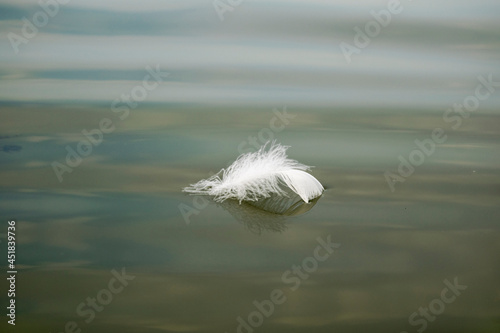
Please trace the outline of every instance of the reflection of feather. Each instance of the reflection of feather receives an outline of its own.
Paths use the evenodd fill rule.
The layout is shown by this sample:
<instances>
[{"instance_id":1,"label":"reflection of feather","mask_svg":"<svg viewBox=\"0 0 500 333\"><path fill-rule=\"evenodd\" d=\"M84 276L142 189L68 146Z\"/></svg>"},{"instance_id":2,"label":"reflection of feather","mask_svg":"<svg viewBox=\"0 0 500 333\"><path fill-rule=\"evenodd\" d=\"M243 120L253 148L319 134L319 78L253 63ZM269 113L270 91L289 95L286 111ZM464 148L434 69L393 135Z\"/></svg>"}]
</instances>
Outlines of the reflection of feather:
<instances>
[{"instance_id":1,"label":"reflection of feather","mask_svg":"<svg viewBox=\"0 0 500 333\"><path fill-rule=\"evenodd\" d=\"M266 151L269 141L256 152L240 155L236 161L226 169L222 169L216 175L185 188L184 191L194 194L212 195L216 201L222 202L227 199L236 199L240 201L256 201L262 198L266 198L274 194L287 196L281 186L285 185L300 196L306 203L322 194L324 188L316 178L306 172L310 167L293 160L287 158L286 151L288 147L272 142Z\"/></svg>"},{"instance_id":2,"label":"reflection of feather","mask_svg":"<svg viewBox=\"0 0 500 333\"><path fill-rule=\"evenodd\" d=\"M263 231L272 232L282 232L287 229L287 226L285 216L272 213L255 207L245 202L238 204L238 201L229 199L223 202L214 203L223 209L233 216L238 221L242 223L247 229L256 234L262 234ZM305 205L306 205L302 200L300 201Z\"/></svg>"},{"instance_id":3,"label":"reflection of feather","mask_svg":"<svg viewBox=\"0 0 500 333\"><path fill-rule=\"evenodd\" d=\"M285 196L281 196L276 194L273 194L269 197L261 200L248 202L248 204L260 209L274 214L286 216L296 216L301 215L313 208L319 199L318 197L309 201L309 203L305 203L300 197L300 196L293 192L291 189L285 188L286 194Z\"/></svg>"}]
</instances>

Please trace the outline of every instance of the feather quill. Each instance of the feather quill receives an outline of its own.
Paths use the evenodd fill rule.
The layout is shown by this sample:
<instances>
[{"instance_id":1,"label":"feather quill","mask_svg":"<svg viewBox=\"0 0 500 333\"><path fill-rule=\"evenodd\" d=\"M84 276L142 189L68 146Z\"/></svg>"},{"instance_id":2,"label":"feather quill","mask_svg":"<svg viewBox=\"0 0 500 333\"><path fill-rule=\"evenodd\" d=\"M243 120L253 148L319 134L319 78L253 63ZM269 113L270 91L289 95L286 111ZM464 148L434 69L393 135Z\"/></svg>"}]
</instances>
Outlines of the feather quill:
<instances>
[{"instance_id":1,"label":"feather quill","mask_svg":"<svg viewBox=\"0 0 500 333\"><path fill-rule=\"evenodd\" d=\"M301 197L306 203L322 194L324 189L320 182L307 172L311 167L288 158L285 151L290 147L273 142L267 142L256 152L252 152L240 155L235 162L226 169L222 169L216 174L207 179L203 180L184 188L183 191L193 194L214 196L214 201L221 202L227 199L235 199L239 201L256 201L262 198L267 198L274 194L286 197L286 192L281 186L286 186Z\"/></svg>"}]
</instances>

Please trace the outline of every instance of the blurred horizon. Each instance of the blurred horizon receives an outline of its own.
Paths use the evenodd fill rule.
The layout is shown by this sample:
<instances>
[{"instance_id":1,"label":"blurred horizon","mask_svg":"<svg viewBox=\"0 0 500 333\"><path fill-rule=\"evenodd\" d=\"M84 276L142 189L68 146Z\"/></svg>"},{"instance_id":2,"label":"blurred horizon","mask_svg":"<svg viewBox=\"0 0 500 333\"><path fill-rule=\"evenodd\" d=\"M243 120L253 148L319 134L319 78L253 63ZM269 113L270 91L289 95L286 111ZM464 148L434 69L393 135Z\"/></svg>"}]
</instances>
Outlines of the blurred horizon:
<instances>
[{"instance_id":1,"label":"blurred horizon","mask_svg":"<svg viewBox=\"0 0 500 333\"><path fill-rule=\"evenodd\" d=\"M273 11L268 2L247 0L225 13L221 22L211 1L149 1L138 5L131 2L98 2L72 1L58 7L55 15L26 43L19 43L17 55L9 40L9 32L22 36L23 16L33 22L33 15L43 10L35 1L4 1L1 5L0 38L0 100L15 102L100 102L111 101L144 77L146 66L159 67L170 74L163 84L148 95L147 102L198 103L213 105L262 105L287 102L303 106L372 107L378 106L447 108L472 92L479 76L492 75L498 82L500 75L497 56L500 51L500 24L494 14L498 7L496 1L481 1L482 6L466 1L451 1L432 2L432 8L428 7L429 2L401 2L400 13L391 15L391 19L359 54L354 53L349 64L339 46L342 42L354 45L355 27L363 29L366 23L375 20L371 12L387 11L387 1L364 1L365 6L352 6L346 1L274 1L276 8L286 4L286 10ZM496 94L482 103L482 108L497 112L500 96ZM452 3L453 10L445 10Z\"/></svg>"}]
</instances>

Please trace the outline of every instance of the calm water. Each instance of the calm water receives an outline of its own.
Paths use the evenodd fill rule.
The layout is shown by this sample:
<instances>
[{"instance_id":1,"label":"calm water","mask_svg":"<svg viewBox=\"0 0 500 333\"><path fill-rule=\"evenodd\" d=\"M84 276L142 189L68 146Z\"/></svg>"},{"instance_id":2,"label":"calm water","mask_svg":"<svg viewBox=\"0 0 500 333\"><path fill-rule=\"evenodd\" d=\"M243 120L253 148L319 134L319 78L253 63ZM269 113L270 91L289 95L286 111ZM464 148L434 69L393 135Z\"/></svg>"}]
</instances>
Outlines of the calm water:
<instances>
[{"instance_id":1,"label":"calm water","mask_svg":"<svg viewBox=\"0 0 500 333\"><path fill-rule=\"evenodd\" d=\"M23 24L44 19L37 1L4 0L0 5L0 155L1 267L7 272L7 221L16 220L16 327L7 324L8 283L2 283L2 331L17 332L217 332L500 332L500 154L500 4L495 1L403 1L390 12L386 1L266 1L218 2L221 20L212 1L73 1L55 8L36 34ZM299 207L298 214L274 215L248 205L229 202L218 204L182 193L182 188L226 167L242 152L250 151L271 138L290 146L289 157L314 167L312 174L328 189L313 205Z\"/></svg>"}]
</instances>

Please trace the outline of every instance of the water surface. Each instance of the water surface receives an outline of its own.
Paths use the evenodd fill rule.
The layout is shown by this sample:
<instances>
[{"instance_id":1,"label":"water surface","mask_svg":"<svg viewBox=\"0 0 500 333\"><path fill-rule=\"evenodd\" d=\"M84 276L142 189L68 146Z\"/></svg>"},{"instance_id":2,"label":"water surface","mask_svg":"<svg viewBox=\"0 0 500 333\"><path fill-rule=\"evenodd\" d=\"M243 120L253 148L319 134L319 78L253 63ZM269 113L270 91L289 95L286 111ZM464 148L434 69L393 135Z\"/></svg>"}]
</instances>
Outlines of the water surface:
<instances>
[{"instance_id":1,"label":"water surface","mask_svg":"<svg viewBox=\"0 0 500 333\"><path fill-rule=\"evenodd\" d=\"M74 1L60 7L58 13L16 52L6 36L10 32L21 34L23 16L30 19L41 9L35 1L4 1L0 10L0 54L0 186L3 245L9 219L17 220L17 327L2 323L11 332L62 332L69 323L86 332L400 332L497 332L500 328L499 250L500 136L499 5L494 1L401 1L402 11L348 62L339 46L342 42L354 44L355 30L374 19L369 12L385 10L387 2L307 1L245 1L224 14L222 22L210 1L111 1ZM311 173L328 189L305 214L290 216L271 215L234 202L219 204L183 194L181 189L226 167L243 151L250 151L271 138L289 146L289 157L314 167ZM477 88L484 96L470 112L446 111L456 104L473 103ZM332 254L325 249L316 251L319 239L336 243ZM85 156L67 158L68 153L80 149ZM489 88L479 85L490 77L494 84ZM269 310L268 299L283 301ZM115 274L129 276L120 286ZM315 252L328 257L323 261L315 260ZM399 165L408 161L413 171ZM88 297L98 299L93 309ZM451 291L450 284L464 286Z\"/></svg>"}]
</instances>

